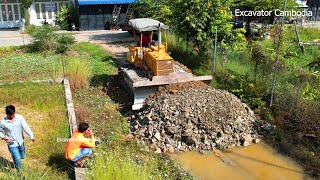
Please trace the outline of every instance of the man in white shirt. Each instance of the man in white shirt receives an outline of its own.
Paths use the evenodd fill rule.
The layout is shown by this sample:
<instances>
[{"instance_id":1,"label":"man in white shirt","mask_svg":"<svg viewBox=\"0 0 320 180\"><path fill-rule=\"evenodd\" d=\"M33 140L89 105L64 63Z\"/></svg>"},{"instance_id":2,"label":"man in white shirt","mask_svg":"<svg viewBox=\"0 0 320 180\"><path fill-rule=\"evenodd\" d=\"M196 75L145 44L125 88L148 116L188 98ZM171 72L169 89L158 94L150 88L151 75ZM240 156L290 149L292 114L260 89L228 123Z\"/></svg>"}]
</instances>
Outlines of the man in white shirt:
<instances>
[{"instance_id":1,"label":"man in white shirt","mask_svg":"<svg viewBox=\"0 0 320 180\"><path fill-rule=\"evenodd\" d=\"M23 117L24 116L18 115L20 114L15 114L15 107L12 105L8 105L10 106L6 106L5 110L7 115L4 119L0 121L0 137L1 139L6 141L8 146L8 148L11 154L16 168L19 170L21 169L21 159L24 159L26 156L24 144L24 139L22 130L26 132L30 139L34 142L34 138L33 133ZM3 131L5 131L5 134L3 134Z\"/></svg>"}]
</instances>

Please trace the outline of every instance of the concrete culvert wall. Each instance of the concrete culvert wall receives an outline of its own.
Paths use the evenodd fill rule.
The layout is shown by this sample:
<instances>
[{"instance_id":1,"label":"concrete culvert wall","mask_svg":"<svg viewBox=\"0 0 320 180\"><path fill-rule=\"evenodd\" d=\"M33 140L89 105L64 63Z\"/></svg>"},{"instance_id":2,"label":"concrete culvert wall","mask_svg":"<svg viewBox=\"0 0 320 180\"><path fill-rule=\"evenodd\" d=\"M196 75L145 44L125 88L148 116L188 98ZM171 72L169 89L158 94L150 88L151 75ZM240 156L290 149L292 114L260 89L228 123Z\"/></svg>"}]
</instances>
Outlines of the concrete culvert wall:
<instances>
[{"instance_id":1,"label":"concrete culvert wall","mask_svg":"<svg viewBox=\"0 0 320 180\"><path fill-rule=\"evenodd\" d=\"M258 133L261 129L263 122L255 116L253 112L247 105L243 103L234 95L226 91L214 89L201 82L190 82L185 84L171 85L160 87L158 91L147 99L145 107L141 111L136 113L130 117L130 129L132 134L142 143L149 142L151 147L158 153L165 152L170 152L190 150L211 150L216 148L223 149L233 146L246 146L253 142L260 142Z\"/></svg>"}]
</instances>

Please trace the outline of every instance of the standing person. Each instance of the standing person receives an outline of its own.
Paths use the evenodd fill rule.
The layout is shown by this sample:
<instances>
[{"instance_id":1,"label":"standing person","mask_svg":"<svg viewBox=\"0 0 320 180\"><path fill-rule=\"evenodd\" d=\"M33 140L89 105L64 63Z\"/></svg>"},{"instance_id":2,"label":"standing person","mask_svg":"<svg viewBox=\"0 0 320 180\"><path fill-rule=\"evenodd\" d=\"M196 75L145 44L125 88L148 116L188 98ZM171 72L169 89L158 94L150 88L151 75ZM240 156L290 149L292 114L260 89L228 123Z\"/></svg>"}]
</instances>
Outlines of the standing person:
<instances>
[{"instance_id":1,"label":"standing person","mask_svg":"<svg viewBox=\"0 0 320 180\"><path fill-rule=\"evenodd\" d=\"M78 125L78 129L74 131L66 146L66 151L65 158L73 163L77 166L82 167L86 166L85 165L83 161L84 159L92 154L92 150L95 146L95 141L93 133L90 129L89 131L89 125L86 123L81 123ZM89 135L90 137L91 138L86 138L85 135Z\"/></svg>"},{"instance_id":2,"label":"standing person","mask_svg":"<svg viewBox=\"0 0 320 180\"><path fill-rule=\"evenodd\" d=\"M34 142L34 137L33 133L23 117L23 116L15 113L15 108L13 105L9 105L5 107L5 110L7 115L4 119L0 121L0 138L5 141L7 142L8 148L11 154L16 168L19 170L21 169L21 159L24 159L26 156L24 143L24 139L22 130L24 130L31 140ZM4 136L3 131L5 131L5 135Z\"/></svg>"}]
</instances>

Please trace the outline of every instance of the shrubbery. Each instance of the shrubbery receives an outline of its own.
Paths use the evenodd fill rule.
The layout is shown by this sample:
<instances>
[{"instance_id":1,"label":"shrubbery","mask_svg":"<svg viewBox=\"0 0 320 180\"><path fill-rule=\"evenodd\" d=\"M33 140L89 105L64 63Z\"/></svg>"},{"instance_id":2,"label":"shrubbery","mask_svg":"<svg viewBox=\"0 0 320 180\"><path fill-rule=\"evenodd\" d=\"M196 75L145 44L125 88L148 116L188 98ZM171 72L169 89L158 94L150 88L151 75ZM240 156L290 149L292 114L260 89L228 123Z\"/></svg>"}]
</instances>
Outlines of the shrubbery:
<instances>
[{"instance_id":1,"label":"shrubbery","mask_svg":"<svg viewBox=\"0 0 320 180\"><path fill-rule=\"evenodd\" d=\"M71 34L67 33L60 33L54 32L54 28L51 27L46 25L41 25L43 26L31 26L28 31L29 33L34 39L33 43L28 46L28 50L31 52L47 51L51 51L57 53L63 53L67 51L69 46L75 42L74 38Z\"/></svg>"}]
</instances>

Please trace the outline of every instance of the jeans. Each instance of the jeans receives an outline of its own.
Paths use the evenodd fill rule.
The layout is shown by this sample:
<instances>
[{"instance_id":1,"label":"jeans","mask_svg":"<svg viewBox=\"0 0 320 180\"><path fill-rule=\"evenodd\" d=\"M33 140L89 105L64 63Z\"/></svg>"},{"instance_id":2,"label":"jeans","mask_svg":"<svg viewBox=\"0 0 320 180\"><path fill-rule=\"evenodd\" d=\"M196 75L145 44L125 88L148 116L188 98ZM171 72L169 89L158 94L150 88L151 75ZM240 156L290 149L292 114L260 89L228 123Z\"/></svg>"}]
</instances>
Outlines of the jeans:
<instances>
[{"instance_id":1,"label":"jeans","mask_svg":"<svg viewBox=\"0 0 320 180\"><path fill-rule=\"evenodd\" d=\"M8 148L10 152L14 162L15 166L18 170L21 169L21 159L24 159L26 156L25 150L24 143L22 145L15 147L9 147L8 145Z\"/></svg>"},{"instance_id":2,"label":"jeans","mask_svg":"<svg viewBox=\"0 0 320 180\"><path fill-rule=\"evenodd\" d=\"M78 154L70 161L75 162L81 158L85 156L90 156L92 153L92 148L82 148Z\"/></svg>"}]
</instances>

